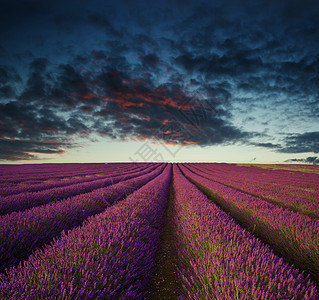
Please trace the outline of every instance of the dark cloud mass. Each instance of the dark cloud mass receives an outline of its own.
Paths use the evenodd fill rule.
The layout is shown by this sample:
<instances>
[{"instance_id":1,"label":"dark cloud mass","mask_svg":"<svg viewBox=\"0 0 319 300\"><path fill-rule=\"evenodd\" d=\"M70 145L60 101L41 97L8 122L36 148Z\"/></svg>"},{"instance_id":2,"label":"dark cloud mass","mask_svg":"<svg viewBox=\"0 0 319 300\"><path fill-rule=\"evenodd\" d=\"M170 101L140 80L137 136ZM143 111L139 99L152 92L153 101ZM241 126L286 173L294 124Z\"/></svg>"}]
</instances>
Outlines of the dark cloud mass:
<instances>
[{"instance_id":1,"label":"dark cloud mass","mask_svg":"<svg viewBox=\"0 0 319 300\"><path fill-rule=\"evenodd\" d=\"M89 23L90 23L98 28L103 29L108 36L116 37L121 38L123 34L115 29L109 21L107 17L106 16L101 14L96 13L94 14L90 14L88 15L88 19Z\"/></svg>"},{"instance_id":2,"label":"dark cloud mass","mask_svg":"<svg viewBox=\"0 0 319 300\"><path fill-rule=\"evenodd\" d=\"M238 144L250 145L282 153L319 153L319 133L315 128L314 120L319 116L319 5L317 1L275 1L271 0L243 1L162 1L151 4L146 1L108 1L104 3L95 0L89 3L70 1L23 1L21 6L15 6L12 1L4 0L0 17L0 160L20 160L37 159L43 154L60 154L97 135L110 140L151 140L157 143L204 146ZM289 159L290 162L318 163L318 158L312 156L305 159ZM272 129L273 135L265 134L263 130L252 125L259 123ZM285 112L277 114L282 120L278 126L278 116L272 113L277 110ZM291 130L282 132L284 126Z\"/></svg>"},{"instance_id":3,"label":"dark cloud mass","mask_svg":"<svg viewBox=\"0 0 319 300\"><path fill-rule=\"evenodd\" d=\"M289 159L284 162L298 163L301 163L317 165L319 164L319 157L308 157L304 159Z\"/></svg>"},{"instance_id":4,"label":"dark cloud mass","mask_svg":"<svg viewBox=\"0 0 319 300\"><path fill-rule=\"evenodd\" d=\"M289 153L303 153L308 152L319 153L319 131L315 132L306 132L302 134L295 135L291 135L285 138L285 147L280 150L280 152Z\"/></svg>"}]
</instances>

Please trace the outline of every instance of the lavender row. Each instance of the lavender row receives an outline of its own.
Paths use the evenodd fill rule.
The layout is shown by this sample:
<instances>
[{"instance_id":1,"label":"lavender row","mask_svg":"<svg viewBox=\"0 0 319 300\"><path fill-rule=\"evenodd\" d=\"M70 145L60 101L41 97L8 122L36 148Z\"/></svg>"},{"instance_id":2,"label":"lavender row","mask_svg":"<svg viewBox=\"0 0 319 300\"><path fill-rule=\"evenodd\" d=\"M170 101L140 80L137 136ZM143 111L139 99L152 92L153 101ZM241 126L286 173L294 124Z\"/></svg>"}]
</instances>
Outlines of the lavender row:
<instances>
[{"instance_id":1,"label":"lavender row","mask_svg":"<svg viewBox=\"0 0 319 300\"><path fill-rule=\"evenodd\" d=\"M163 165L153 171L138 177L117 183L106 188L102 188L86 194L73 197L41 207L37 207L23 212L13 213L0 218L0 271L4 271L4 268L16 265L19 261L27 258L33 250L49 242L63 231L79 225L89 216L102 212L108 206L113 205L114 202L121 200L124 196L129 194L157 176L162 172L165 166Z\"/></svg>"},{"instance_id":2,"label":"lavender row","mask_svg":"<svg viewBox=\"0 0 319 300\"><path fill-rule=\"evenodd\" d=\"M260 180L274 184L284 185L293 189L296 187L301 188L318 190L317 183L319 179L319 174L316 174L304 172L283 170L272 170L264 169L256 167L252 167L239 166L227 164L197 164L205 166L211 169L220 169L226 175L231 172L237 175L238 178L249 177L249 179L259 177Z\"/></svg>"},{"instance_id":3,"label":"lavender row","mask_svg":"<svg viewBox=\"0 0 319 300\"><path fill-rule=\"evenodd\" d=\"M302 173L303 176L294 179L287 173L285 177L283 174L277 174L271 171L265 176L264 172L261 173L258 168L250 167L249 168L245 167L229 166L228 165L224 167L226 173L221 176L226 177L232 177L233 180L256 186L263 189L274 191L274 192L302 198L315 200L315 199L319 200L319 190L316 191L315 188L319 180L319 176L316 180L311 181L307 181L307 185L312 187L312 190L305 189L302 185L301 181L308 177L306 173ZM215 169L215 164L194 164L191 166L198 167L201 169L205 169L216 174Z\"/></svg>"},{"instance_id":4,"label":"lavender row","mask_svg":"<svg viewBox=\"0 0 319 300\"><path fill-rule=\"evenodd\" d=\"M295 171L266 169L258 167L252 166L238 166L230 164L218 164L204 163L202 164L197 164L217 171L217 170L225 175L229 174L230 172L239 177L242 175L245 175L241 177L247 177L251 178L258 177L265 182L268 182L273 184L277 184L289 186L293 188L295 187L310 188L316 188L316 183L319 179L319 175L311 173Z\"/></svg>"},{"instance_id":5,"label":"lavender row","mask_svg":"<svg viewBox=\"0 0 319 300\"><path fill-rule=\"evenodd\" d=\"M48 182L41 182L35 181L35 184L32 184L34 181L24 185L7 186L0 187L0 196L3 197L16 194L28 192L37 192L53 188L66 186L74 184L88 182L104 178L110 176L105 174L104 176L96 176L88 178L87 176L84 176L80 178L74 178L63 180L55 181L55 180Z\"/></svg>"},{"instance_id":6,"label":"lavender row","mask_svg":"<svg viewBox=\"0 0 319 300\"><path fill-rule=\"evenodd\" d=\"M125 165L132 165L132 163L90 163L49 163L45 164L31 164L25 165L27 164L17 165L0 165L0 174L17 175L17 174L26 175L31 175L33 174L38 175L39 173L48 174L60 173L62 171L67 172L65 173L72 172L88 172L93 171L99 169L104 169L109 167L109 165L117 165L118 167L122 167Z\"/></svg>"},{"instance_id":7,"label":"lavender row","mask_svg":"<svg viewBox=\"0 0 319 300\"><path fill-rule=\"evenodd\" d=\"M45 172L46 168L50 169L50 166L43 165L43 168L39 170L33 174L13 174L9 175L5 173L0 178L0 183L5 183L9 185L19 184L23 185L29 182L44 182L48 180L56 180L54 181L75 177L82 176L103 174L107 173L111 169L117 168L120 170L124 170L128 168L133 168L137 166L130 163L124 164L122 166L116 163L112 164L100 164L100 166L96 166L89 168L84 168L79 166L73 170L69 170L64 164L60 164L59 168L53 172ZM24 166L21 166L22 169Z\"/></svg>"},{"instance_id":8,"label":"lavender row","mask_svg":"<svg viewBox=\"0 0 319 300\"><path fill-rule=\"evenodd\" d=\"M74 184L88 182L112 176L120 175L121 171L123 173L122 169L118 170L114 165L114 168L110 168L106 175L98 174L99 176L95 175L97 174L90 175L94 177L87 178L88 175L70 179L50 182L46 182L38 184L23 186L8 187L4 188L0 188L0 196L6 196L20 193L29 192L37 192L52 188L63 187ZM129 169L125 169L126 174L140 170L144 167L141 166Z\"/></svg>"},{"instance_id":9,"label":"lavender row","mask_svg":"<svg viewBox=\"0 0 319 300\"><path fill-rule=\"evenodd\" d=\"M6 184L4 185L9 186L22 185L20 186L39 183L43 183L49 181L57 181L82 176L87 176L94 175L103 174L107 173L109 168L108 169L91 171L92 172L78 172L66 173L61 170L61 172L57 174L44 174L40 172L36 175L33 176L27 175L5 176L7 177L2 176L0 180L1 185Z\"/></svg>"},{"instance_id":10,"label":"lavender row","mask_svg":"<svg viewBox=\"0 0 319 300\"><path fill-rule=\"evenodd\" d=\"M60 164L60 169L53 172L46 172L42 169L46 168L51 168L44 165L43 168L34 174L33 175L25 174L17 175L19 174L5 175L0 176L0 183L5 183L9 185L16 184L23 184L26 182L34 181L38 182L42 182L48 180L60 180L64 178L68 178L76 176L82 176L98 174L103 174L111 168L115 168L117 164L100 164L102 165L91 170L91 171L80 168L70 171L63 165L65 164ZM126 164L129 168L132 164L130 163ZM117 166L122 169L124 166Z\"/></svg>"},{"instance_id":11,"label":"lavender row","mask_svg":"<svg viewBox=\"0 0 319 300\"><path fill-rule=\"evenodd\" d=\"M21 177L44 176L51 176L65 174L78 174L76 173L83 174L93 172L97 170L102 171L109 168L109 164L41 164L34 168L34 165L16 165L6 166L6 168L1 170L0 173L1 177L0 178L1 180L6 177ZM35 169L29 169L33 168Z\"/></svg>"},{"instance_id":12,"label":"lavender row","mask_svg":"<svg viewBox=\"0 0 319 300\"><path fill-rule=\"evenodd\" d=\"M149 276L155 263L155 255L160 245L160 232L163 225L163 217L169 194L169 185L171 177L171 165L168 165L162 174L114 206L106 209L103 213L90 218L83 226L71 230L42 251L35 252L24 265L9 270L6 276L0 274L0 299L142 299L147 293L145 288L148 283Z\"/></svg>"},{"instance_id":13,"label":"lavender row","mask_svg":"<svg viewBox=\"0 0 319 300\"><path fill-rule=\"evenodd\" d=\"M292 210L309 216L315 218L319 219L319 193L316 198L312 199L303 199L288 195L281 194L274 191L266 190L246 183L242 181L236 181L238 177L234 177L231 175L225 176L221 176L214 173L202 167L202 168L188 164L187 167L195 173L209 179L220 183L244 192L254 196L260 197L265 200L270 202Z\"/></svg>"},{"instance_id":14,"label":"lavender row","mask_svg":"<svg viewBox=\"0 0 319 300\"><path fill-rule=\"evenodd\" d=\"M242 228L227 214L222 211L182 175L176 164L173 168L173 178L174 200L172 206L172 210L175 245L178 255L177 265L179 277L186 294L179 298L192 299L317 299L319 295L314 283L302 275L298 270L284 262L281 258L277 257L269 248L248 232Z\"/></svg>"},{"instance_id":15,"label":"lavender row","mask_svg":"<svg viewBox=\"0 0 319 300\"><path fill-rule=\"evenodd\" d=\"M314 188L310 189L310 188L306 189L295 185L295 187L287 186L280 184L271 183L256 181L252 181L252 184L257 186L263 189L269 190L284 194L307 199L317 199L318 203L319 201L319 190L315 190Z\"/></svg>"},{"instance_id":16,"label":"lavender row","mask_svg":"<svg viewBox=\"0 0 319 300\"><path fill-rule=\"evenodd\" d=\"M139 175L145 174L158 167L159 166L155 164L150 167L141 171L136 171L132 173L111 177L105 179L101 179L90 182L70 185L65 187L59 187L51 189L38 192L27 192L0 198L0 215L7 214L16 211L23 211L27 209L63 199L69 197L93 191L95 189L107 186L121 181L125 179L129 179Z\"/></svg>"},{"instance_id":17,"label":"lavender row","mask_svg":"<svg viewBox=\"0 0 319 300\"><path fill-rule=\"evenodd\" d=\"M184 174L193 182L205 190L206 193L213 198L215 202L225 210L230 212L231 216L259 236L275 249L279 253L295 264L298 268L309 271L319 283L319 220L315 220L305 215L299 214L267 202L261 199L244 193L216 182L210 180L196 174L184 167L180 166Z\"/></svg>"},{"instance_id":18,"label":"lavender row","mask_svg":"<svg viewBox=\"0 0 319 300\"><path fill-rule=\"evenodd\" d=\"M135 163L134 165L124 163L123 166L118 166L118 163L113 164L109 163L107 168L101 169L96 169L90 172L84 173L79 173L79 171L71 173L66 174L63 169L61 164L61 169L59 173L51 175L43 175L43 172L41 172L37 175L38 179L33 179L30 177L23 177L23 179L18 180L16 177L11 181L0 182L0 189L4 189L6 191L14 190L20 188L24 189L24 188L28 189L33 185L37 185L51 183L56 183L79 178L86 178L94 176L102 176L107 175L111 172L120 172L133 171L134 169L138 169L142 167L146 167L150 164Z\"/></svg>"}]
</instances>

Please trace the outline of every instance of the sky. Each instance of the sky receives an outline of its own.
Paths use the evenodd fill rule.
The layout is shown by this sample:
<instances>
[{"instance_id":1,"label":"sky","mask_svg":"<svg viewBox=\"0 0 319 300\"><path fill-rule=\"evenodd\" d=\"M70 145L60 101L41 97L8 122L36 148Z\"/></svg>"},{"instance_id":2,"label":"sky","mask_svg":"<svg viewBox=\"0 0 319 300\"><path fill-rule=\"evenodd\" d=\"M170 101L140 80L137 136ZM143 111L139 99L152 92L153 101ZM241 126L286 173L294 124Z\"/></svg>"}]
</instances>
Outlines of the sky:
<instances>
[{"instance_id":1,"label":"sky","mask_svg":"<svg viewBox=\"0 0 319 300\"><path fill-rule=\"evenodd\" d=\"M42 1L37 0L2 0L0 15L0 163L88 162L136 161L274 163L298 163L319 164L319 2L315 0L223 0L198 1L178 0L153 1L61 0Z\"/></svg>"}]
</instances>

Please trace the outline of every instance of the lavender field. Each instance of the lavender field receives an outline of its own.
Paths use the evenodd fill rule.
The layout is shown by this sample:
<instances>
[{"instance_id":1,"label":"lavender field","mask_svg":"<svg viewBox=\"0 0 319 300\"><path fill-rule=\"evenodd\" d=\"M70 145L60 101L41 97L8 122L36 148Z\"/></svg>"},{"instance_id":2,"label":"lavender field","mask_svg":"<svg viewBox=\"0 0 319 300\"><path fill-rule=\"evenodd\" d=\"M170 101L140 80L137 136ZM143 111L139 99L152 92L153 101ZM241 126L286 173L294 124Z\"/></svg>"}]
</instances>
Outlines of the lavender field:
<instances>
[{"instance_id":1,"label":"lavender field","mask_svg":"<svg viewBox=\"0 0 319 300\"><path fill-rule=\"evenodd\" d=\"M319 299L319 167L307 165L243 165L216 163L93 163L73 164L0 165L0 299L230 299Z\"/></svg>"}]
</instances>

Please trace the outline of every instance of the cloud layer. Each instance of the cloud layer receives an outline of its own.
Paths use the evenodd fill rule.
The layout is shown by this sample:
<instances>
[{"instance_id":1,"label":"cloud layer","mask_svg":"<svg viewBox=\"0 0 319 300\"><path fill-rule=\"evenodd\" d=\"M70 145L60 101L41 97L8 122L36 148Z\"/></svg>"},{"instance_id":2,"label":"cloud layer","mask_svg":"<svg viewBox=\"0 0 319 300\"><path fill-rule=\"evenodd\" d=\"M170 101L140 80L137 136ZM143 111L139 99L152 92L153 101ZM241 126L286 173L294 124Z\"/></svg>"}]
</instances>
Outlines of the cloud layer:
<instances>
[{"instance_id":1,"label":"cloud layer","mask_svg":"<svg viewBox=\"0 0 319 300\"><path fill-rule=\"evenodd\" d=\"M206 146L234 144L252 145L282 153L318 153L319 132L314 130L314 123L319 113L318 93L319 89L319 24L317 16L319 6L316 1L308 0L302 3L298 1L240 1L230 1L226 6L221 0L213 3L203 1L197 4L174 1L165 1L152 5L144 1L118 3L110 1L105 6L94 1L92 5L80 4L75 12L72 0L62 7L60 2L26 1L16 10L10 1L5 1L0 18L1 28L7 28L0 39L0 159L13 160L36 159L39 154L62 153L70 148L80 146L85 139L92 139L97 136L115 140L151 140L157 143Z\"/></svg>"}]
</instances>

